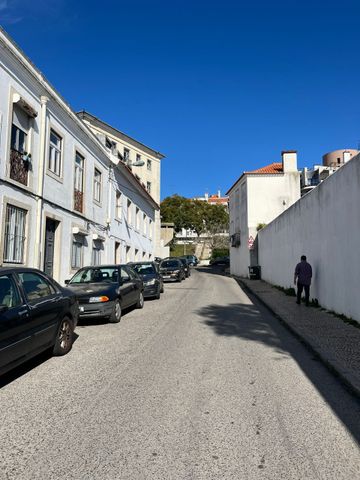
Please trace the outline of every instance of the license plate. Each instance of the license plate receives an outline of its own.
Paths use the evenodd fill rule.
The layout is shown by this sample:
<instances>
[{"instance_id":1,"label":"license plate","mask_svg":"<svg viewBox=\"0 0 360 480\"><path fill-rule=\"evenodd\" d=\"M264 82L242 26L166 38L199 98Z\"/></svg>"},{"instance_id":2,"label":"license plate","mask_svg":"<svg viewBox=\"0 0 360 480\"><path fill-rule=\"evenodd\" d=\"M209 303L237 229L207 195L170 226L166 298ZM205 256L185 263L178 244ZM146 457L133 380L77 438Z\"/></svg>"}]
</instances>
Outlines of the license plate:
<instances>
[{"instance_id":1,"label":"license plate","mask_svg":"<svg viewBox=\"0 0 360 480\"><path fill-rule=\"evenodd\" d=\"M169 275L167 275L162 277L165 279L168 279L172 277Z\"/></svg>"}]
</instances>

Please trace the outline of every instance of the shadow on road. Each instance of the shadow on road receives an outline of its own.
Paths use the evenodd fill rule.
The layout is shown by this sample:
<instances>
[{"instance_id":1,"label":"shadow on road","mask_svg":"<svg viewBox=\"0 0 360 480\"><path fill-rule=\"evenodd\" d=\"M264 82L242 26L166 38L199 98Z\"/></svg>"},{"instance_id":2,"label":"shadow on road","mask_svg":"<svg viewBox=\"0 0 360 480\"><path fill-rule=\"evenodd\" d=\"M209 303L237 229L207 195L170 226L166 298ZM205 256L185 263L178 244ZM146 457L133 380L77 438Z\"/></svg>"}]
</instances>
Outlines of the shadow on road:
<instances>
[{"instance_id":1,"label":"shadow on road","mask_svg":"<svg viewBox=\"0 0 360 480\"><path fill-rule=\"evenodd\" d=\"M264 307L258 304L255 298L248 295L253 304L234 303L226 305L211 304L203 307L195 312L204 318L203 323L214 330L217 335L228 337L235 337L263 344L272 348L276 354L275 360L280 360L279 355L292 357L306 375L351 434L358 443L360 443L360 401L341 384L305 346L295 337Z\"/></svg>"}]
</instances>

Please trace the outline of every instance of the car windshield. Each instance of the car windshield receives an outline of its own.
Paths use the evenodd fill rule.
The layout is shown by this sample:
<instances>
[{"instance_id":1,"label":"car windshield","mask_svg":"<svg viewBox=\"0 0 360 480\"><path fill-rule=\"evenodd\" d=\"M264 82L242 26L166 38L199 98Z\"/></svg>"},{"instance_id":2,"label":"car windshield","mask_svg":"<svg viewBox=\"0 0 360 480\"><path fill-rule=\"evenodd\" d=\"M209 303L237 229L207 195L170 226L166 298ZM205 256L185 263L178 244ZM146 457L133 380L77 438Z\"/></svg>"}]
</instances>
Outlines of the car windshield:
<instances>
[{"instance_id":1,"label":"car windshield","mask_svg":"<svg viewBox=\"0 0 360 480\"><path fill-rule=\"evenodd\" d=\"M132 267L131 268L136 271L139 275L143 275L154 274L157 272L152 264L134 264L130 266Z\"/></svg>"},{"instance_id":2,"label":"car windshield","mask_svg":"<svg viewBox=\"0 0 360 480\"><path fill-rule=\"evenodd\" d=\"M178 261L173 260L169 260L167 261L163 261L160 266L162 267L160 268L179 268L179 264Z\"/></svg>"},{"instance_id":3,"label":"car windshield","mask_svg":"<svg viewBox=\"0 0 360 480\"><path fill-rule=\"evenodd\" d=\"M117 267L93 267L83 269L76 273L69 283L71 284L94 283L118 283L118 278L119 272Z\"/></svg>"}]
</instances>

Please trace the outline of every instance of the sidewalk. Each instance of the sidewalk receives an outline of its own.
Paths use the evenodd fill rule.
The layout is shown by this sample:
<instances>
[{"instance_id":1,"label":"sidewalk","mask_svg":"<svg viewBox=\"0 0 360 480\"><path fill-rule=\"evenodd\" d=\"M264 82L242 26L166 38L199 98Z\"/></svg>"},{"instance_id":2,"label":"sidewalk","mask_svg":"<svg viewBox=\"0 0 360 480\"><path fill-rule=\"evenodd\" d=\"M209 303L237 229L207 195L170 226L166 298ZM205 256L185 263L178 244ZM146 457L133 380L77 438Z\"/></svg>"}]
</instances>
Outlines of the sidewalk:
<instances>
[{"instance_id":1,"label":"sidewalk","mask_svg":"<svg viewBox=\"0 0 360 480\"><path fill-rule=\"evenodd\" d=\"M307 307L303 304L297 306L295 297L289 296L261 280L252 280L236 277L237 281L243 289L248 289L254 296L264 304L297 336L334 372L350 387L353 392L360 396L360 329L345 323L337 317L319 308Z\"/></svg>"}]
</instances>

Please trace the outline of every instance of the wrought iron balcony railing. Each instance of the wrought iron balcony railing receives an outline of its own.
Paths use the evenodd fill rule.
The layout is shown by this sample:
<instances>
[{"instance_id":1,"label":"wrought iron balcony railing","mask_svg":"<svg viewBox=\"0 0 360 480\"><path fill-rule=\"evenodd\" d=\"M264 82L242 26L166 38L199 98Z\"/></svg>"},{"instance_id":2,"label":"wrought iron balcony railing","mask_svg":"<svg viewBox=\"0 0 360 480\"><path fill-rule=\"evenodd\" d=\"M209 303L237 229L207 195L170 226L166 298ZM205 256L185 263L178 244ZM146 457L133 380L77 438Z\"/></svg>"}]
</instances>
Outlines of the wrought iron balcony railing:
<instances>
[{"instance_id":1,"label":"wrought iron balcony railing","mask_svg":"<svg viewBox=\"0 0 360 480\"><path fill-rule=\"evenodd\" d=\"M10 178L24 185L28 186L28 174L30 167L30 163L22 157L24 155L16 150L12 149L10 151Z\"/></svg>"},{"instance_id":2,"label":"wrought iron balcony railing","mask_svg":"<svg viewBox=\"0 0 360 480\"><path fill-rule=\"evenodd\" d=\"M74 210L75 210L81 213L83 212L83 192L80 191L76 189L74 189Z\"/></svg>"}]
</instances>

